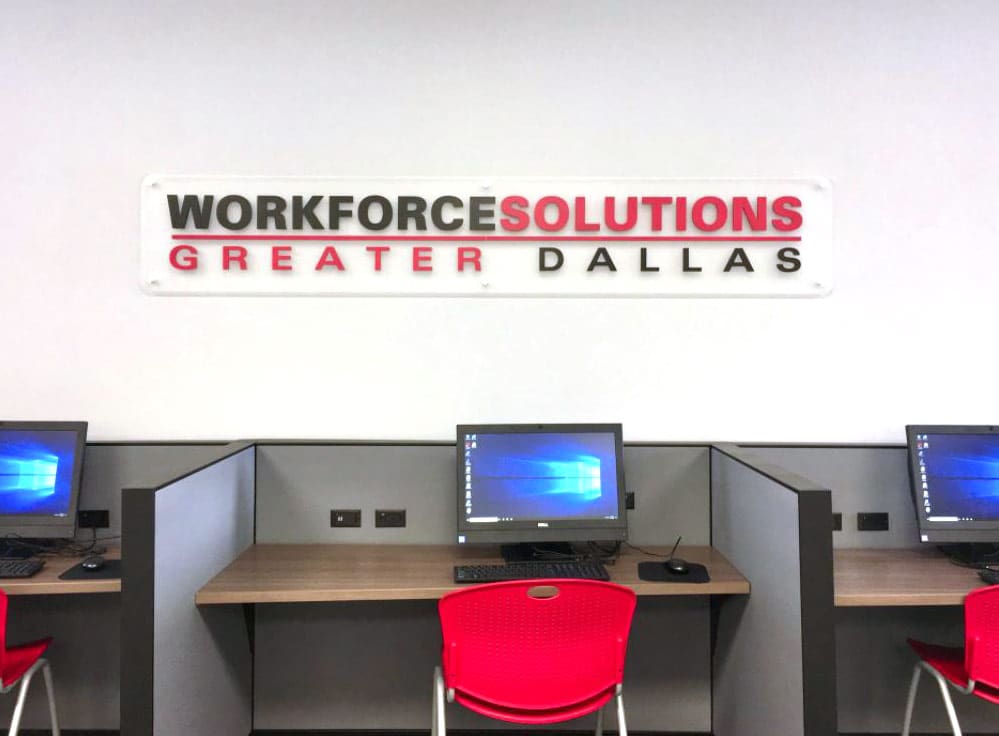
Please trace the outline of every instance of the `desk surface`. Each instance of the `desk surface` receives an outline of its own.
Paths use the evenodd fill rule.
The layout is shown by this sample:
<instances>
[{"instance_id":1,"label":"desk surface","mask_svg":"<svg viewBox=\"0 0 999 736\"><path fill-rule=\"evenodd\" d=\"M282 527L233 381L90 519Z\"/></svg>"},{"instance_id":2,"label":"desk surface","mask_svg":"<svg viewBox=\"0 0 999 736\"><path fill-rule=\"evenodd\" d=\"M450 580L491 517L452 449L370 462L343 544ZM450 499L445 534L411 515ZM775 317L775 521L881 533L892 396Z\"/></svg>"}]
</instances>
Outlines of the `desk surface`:
<instances>
[{"instance_id":1,"label":"desk surface","mask_svg":"<svg viewBox=\"0 0 999 736\"><path fill-rule=\"evenodd\" d=\"M77 594L94 593L117 593L121 591L121 579L102 579L60 580L59 575L82 561L86 557L72 556L44 556L45 566L36 574L29 578L0 578L0 588L10 596L30 595ZM120 559L120 548L109 548L103 556L108 559Z\"/></svg>"},{"instance_id":2,"label":"desk surface","mask_svg":"<svg viewBox=\"0 0 999 736\"><path fill-rule=\"evenodd\" d=\"M984 585L975 570L954 565L938 550L930 548L906 548L902 549L838 549L834 551L835 605L839 607L862 606L923 606L962 605L964 597L971 591Z\"/></svg>"},{"instance_id":3,"label":"desk surface","mask_svg":"<svg viewBox=\"0 0 999 736\"><path fill-rule=\"evenodd\" d=\"M195 600L198 605L217 604L436 599L460 587L452 582L454 564L498 563L496 553L485 557L483 549L429 545L359 545L322 544L318 545L255 545L246 550L224 570L197 592ZM684 560L706 564L712 580L704 584L643 582L637 576L637 562L655 559L630 550L622 553L615 564L607 566L612 581L631 587L640 595L694 595L749 594L750 583L718 552L709 547L683 547ZM665 554L670 548L653 547L648 550Z\"/></svg>"}]
</instances>

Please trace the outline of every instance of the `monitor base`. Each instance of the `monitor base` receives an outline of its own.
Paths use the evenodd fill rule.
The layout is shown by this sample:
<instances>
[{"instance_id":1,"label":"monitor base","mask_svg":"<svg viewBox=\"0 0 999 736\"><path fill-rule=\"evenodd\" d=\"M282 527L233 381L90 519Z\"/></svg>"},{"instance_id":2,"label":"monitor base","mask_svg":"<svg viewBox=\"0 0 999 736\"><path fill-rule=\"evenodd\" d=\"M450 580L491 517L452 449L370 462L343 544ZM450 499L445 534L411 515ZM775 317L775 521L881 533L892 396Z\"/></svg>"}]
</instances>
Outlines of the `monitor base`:
<instances>
[{"instance_id":1,"label":"monitor base","mask_svg":"<svg viewBox=\"0 0 999 736\"><path fill-rule=\"evenodd\" d=\"M537 560L570 559L576 559L576 554L571 544L566 542L545 542L543 543L521 543L501 545L501 553L505 563L520 562L525 562Z\"/></svg>"},{"instance_id":2,"label":"monitor base","mask_svg":"<svg viewBox=\"0 0 999 736\"><path fill-rule=\"evenodd\" d=\"M999 544L985 543L961 543L957 544L941 545L938 547L956 564L971 567L982 567L989 564L999 563Z\"/></svg>"}]
</instances>

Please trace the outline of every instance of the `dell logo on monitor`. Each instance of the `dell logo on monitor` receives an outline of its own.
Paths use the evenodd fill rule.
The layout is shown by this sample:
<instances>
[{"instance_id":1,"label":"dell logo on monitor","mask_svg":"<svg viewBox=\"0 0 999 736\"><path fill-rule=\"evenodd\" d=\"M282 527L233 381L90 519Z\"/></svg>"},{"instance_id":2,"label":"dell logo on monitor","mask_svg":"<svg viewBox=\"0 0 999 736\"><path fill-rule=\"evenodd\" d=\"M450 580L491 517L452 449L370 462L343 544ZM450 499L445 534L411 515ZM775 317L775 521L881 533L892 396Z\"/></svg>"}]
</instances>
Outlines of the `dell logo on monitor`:
<instances>
[{"instance_id":1,"label":"dell logo on monitor","mask_svg":"<svg viewBox=\"0 0 999 736\"><path fill-rule=\"evenodd\" d=\"M546 522L538 522L537 525L540 528L546 528L550 525Z\"/></svg>"}]
</instances>

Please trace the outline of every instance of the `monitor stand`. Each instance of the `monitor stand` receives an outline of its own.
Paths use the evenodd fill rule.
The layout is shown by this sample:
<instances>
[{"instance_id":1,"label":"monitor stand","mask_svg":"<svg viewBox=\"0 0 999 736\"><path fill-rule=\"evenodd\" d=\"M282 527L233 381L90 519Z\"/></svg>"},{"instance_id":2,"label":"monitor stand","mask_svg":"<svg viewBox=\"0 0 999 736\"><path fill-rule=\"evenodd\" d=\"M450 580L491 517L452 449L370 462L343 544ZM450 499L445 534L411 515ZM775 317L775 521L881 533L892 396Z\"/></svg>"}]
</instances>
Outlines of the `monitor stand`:
<instances>
[{"instance_id":1,"label":"monitor stand","mask_svg":"<svg viewBox=\"0 0 999 736\"><path fill-rule=\"evenodd\" d=\"M999 564L999 544L983 543L959 543L961 544L940 545L940 549L953 561L958 564L974 567L980 567L990 564Z\"/></svg>"},{"instance_id":2,"label":"monitor stand","mask_svg":"<svg viewBox=\"0 0 999 736\"><path fill-rule=\"evenodd\" d=\"M501 545L501 553L505 563L520 562L526 562L538 560L565 559L573 559L577 556L571 544L566 542L547 542L545 543L522 543Z\"/></svg>"}]
</instances>

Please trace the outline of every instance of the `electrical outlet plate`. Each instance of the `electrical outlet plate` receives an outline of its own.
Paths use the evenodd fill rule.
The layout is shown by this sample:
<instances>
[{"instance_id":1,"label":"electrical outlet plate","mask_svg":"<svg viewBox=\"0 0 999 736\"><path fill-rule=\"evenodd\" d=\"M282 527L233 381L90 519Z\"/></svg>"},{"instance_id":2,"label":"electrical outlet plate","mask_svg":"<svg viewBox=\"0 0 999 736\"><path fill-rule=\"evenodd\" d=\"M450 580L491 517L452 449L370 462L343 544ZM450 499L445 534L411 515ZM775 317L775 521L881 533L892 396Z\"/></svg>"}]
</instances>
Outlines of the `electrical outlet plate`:
<instances>
[{"instance_id":1,"label":"electrical outlet plate","mask_svg":"<svg viewBox=\"0 0 999 736\"><path fill-rule=\"evenodd\" d=\"M634 492L625 492L625 507L627 510L631 510L635 509L635 496Z\"/></svg>"},{"instance_id":2,"label":"electrical outlet plate","mask_svg":"<svg viewBox=\"0 0 999 736\"><path fill-rule=\"evenodd\" d=\"M77 524L78 528L105 529L110 527L109 516L109 510L105 509L100 509L96 510L78 510L78 515Z\"/></svg>"},{"instance_id":3,"label":"electrical outlet plate","mask_svg":"<svg viewBox=\"0 0 999 736\"><path fill-rule=\"evenodd\" d=\"M395 527L397 528L406 526L406 509L400 509L396 510L375 510L375 527Z\"/></svg>"},{"instance_id":4,"label":"electrical outlet plate","mask_svg":"<svg viewBox=\"0 0 999 736\"><path fill-rule=\"evenodd\" d=\"M842 512L833 512L833 531L842 531Z\"/></svg>"},{"instance_id":5,"label":"electrical outlet plate","mask_svg":"<svg viewBox=\"0 0 999 736\"><path fill-rule=\"evenodd\" d=\"M361 510L357 509L352 510L334 509L330 511L330 527L361 527Z\"/></svg>"},{"instance_id":6,"label":"electrical outlet plate","mask_svg":"<svg viewBox=\"0 0 999 736\"><path fill-rule=\"evenodd\" d=\"M857 515L857 531L885 531L889 530L889 514L886 512L859 512Z\"/></svg>"}]
</instances>

